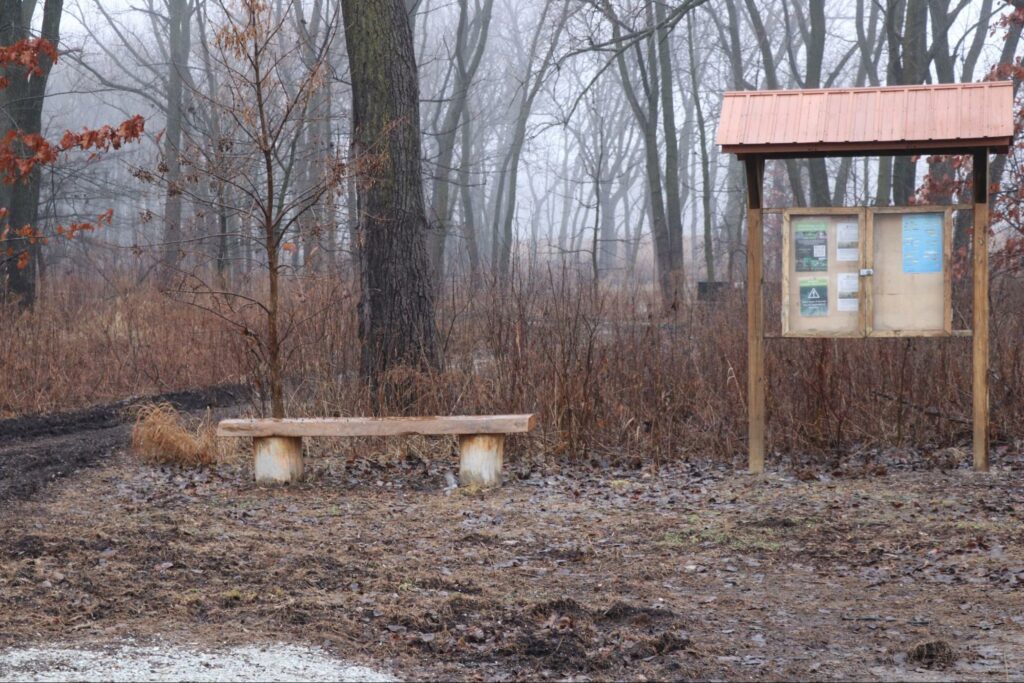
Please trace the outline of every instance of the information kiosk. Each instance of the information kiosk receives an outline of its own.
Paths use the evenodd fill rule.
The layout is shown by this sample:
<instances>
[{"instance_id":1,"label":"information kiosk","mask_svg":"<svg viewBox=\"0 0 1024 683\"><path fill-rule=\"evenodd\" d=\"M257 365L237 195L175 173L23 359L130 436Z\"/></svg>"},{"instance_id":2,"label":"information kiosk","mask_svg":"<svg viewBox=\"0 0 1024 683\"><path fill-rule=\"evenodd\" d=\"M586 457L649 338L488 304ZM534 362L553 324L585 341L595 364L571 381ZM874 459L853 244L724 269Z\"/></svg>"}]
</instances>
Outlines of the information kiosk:
<instances>
[{"instance_id":1,"label":"information kiosk","mask_svg":"<svg viewBox=\"0 0 1024 683\"><path fill-rule=\"evenodd\" d=\"M788 208L783 210L782 255L782 337L839 337L972 336L973 461L976 471L988 469L989 208L988 203L988 155L1007 152L1013 137L1013 90L1011 81L979 83L924 86L778 91L727 92L724 98L717 140L724 153L734 153L744 162L747 185L748 432L749 470L757 474L764 469L766 388L764 364L763 275L764 242L762 197L764 164L766 159L933 154L970 155L973 159L973 203L941 206ZM953 213L959 210L973 211L973 329L953 331L950 264Z\"/></svg>"}]
</instances>

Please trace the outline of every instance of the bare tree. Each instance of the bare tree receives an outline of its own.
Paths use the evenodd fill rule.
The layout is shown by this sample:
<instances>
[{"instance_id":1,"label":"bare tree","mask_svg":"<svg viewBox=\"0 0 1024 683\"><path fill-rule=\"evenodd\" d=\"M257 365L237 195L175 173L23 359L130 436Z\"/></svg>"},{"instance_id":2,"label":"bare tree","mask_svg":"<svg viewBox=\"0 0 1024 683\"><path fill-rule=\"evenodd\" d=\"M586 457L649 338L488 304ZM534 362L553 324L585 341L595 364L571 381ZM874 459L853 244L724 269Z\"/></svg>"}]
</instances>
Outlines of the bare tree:
<instances>
[{"instance_id":1,"label":"bare tree","mask_svg":"<svg viewBox=\"0 0 1024 683\"><path fill-rule=\"evenodd\" d=\"M444 255L449 223L453 207L450 200L452 187L451 174L460 125L468 125L468 106L470 90L481 63L486 46L493 8L493 0L483 0L471 17L468 0L459 0L459 13L454 51L454 84L448 99L436 138L438 150L433 178L430 207L432 228L428 240L431 263L436 282L440 285L445 271ZM464 222L464 233L469 251L473 278L479 276L479 257L477 252L475 231L468 229L474 226L471 218L469 223Z\"/></svg>"},{"instance_id":2,"label":"bare tree","mask_svg":"<svg viewBox=\"0 0 1024 683\"><path fill-rule=\"evenodd\" d=\"M604 2L603 11L612 27L612 35L618 49L614 52L621 84L644 140L646 177L650 197L649 206L660 290L666 306L671 306L681 294L683 279L682 230L678 198L677 157L671 175L675 182L671 187L664 181L659 146L659 95L663 82L659 75L665 66L659 62L657 44L662 22L657 22L650 2L644 6L645 28L649 33L645 41L632 41L622 32L622 22L611 2ZM640 93L633 83L633 69L639 75ZM675 121L670 115L661 122ZM675 195L674 199L666 201L666 195ZM673 123L672 137L676 136Z\"/></svg>"},{"instance_id":3,"label":"bare tree","mask_svg":"<svg viewBox=\"0 0 1024 683\"><path fill-rule=\"evenodd\" d=\"M510 273L514 238L513 225L515 215L519 166L526 138L526 130L534 103L554 62L555 51L559 37L567 23L570 7L566 0L545 0L527 51L526 69L518 89L518 108L514 120L511 140L504 157L496 191L496 199L493 223L492 261L501 279L506 280ZM542 41L546 31L550 31L546 50Z\"/></svg>"},{"instance_id":4,"label":"bare tree","mask_svg":"<svg viewBox=\"0 0 1024 683\"><path fill-rule=\"evenodd\" d=\"M329 40L323 41L312 57L288 29L293 25L286 11L276 16L259 0L245 0L239 5L218 4L221 19L210 44L203 40L205 65L220 74L213 87L188 93L218 121L216 145L207 145L203 134L191 140L185 133L181 149L190 152L181 159L191 168L199 168L218 189L216 202L229 202L239 209L239 224L253 227L235 236L252 244L261 254L259 265L234 289L223 289L223 280L213 285L207 279L208 271L200 266L186 269L180 261L172 268L173 294L210 311L240 330L256 363L258 384L269 399L271 417L285 416L283 367L293 351L286 345L298 323L281 302L287 266L283 256L296 251L302 219L344 181L346 169L340 160L324 161L317 150L305 145L309 114L325 78ZM205 184L193 179L178 186L180 196L206 198ZM313 163L324 163L324 170L311 179L299 179L299 170ZM160 179L169 186L176 181L169 174ZM216 207L226 216L227 206ZM228 230L223 218L220 229Z\"/></svg>"}]
</instances>

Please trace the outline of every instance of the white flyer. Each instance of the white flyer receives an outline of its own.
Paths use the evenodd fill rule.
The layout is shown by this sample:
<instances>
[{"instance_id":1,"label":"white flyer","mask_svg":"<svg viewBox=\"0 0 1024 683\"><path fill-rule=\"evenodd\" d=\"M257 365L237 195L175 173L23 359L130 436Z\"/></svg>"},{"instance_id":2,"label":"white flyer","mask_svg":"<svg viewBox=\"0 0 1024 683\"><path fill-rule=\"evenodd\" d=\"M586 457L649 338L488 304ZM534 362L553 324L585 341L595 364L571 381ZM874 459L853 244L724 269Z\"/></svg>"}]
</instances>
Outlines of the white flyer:
<instances>
[{"instance_id":1,"label":"white flyer","mask_svg":"<svg viewBox=\"0 0 1024 683\"><path fill-rule=\"evenodd\" d=\"M838 222L836 225L836 255L837 261L859 261L860 253L859 226L858 222Z\"/></svg>"},{"instance_id":2,"label":"white flyer","mask_svg":"<svg viewBox=\"0 0 1024 683\"><path fill-rule=\"evenodd\" d=\"M856 312L859 308L859 276L857 272L837 273L837 311L842 312Z\"/></svg>"}]
</instances>

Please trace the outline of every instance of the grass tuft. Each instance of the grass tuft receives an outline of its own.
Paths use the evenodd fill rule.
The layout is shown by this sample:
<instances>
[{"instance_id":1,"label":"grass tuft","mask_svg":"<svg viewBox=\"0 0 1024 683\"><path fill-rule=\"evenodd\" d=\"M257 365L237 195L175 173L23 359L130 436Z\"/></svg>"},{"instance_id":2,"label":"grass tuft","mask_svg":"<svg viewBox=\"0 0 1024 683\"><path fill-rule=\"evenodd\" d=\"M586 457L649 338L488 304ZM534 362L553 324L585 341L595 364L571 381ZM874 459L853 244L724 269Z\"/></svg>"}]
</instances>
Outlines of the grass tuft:
<instances>
[{"instance_id":1,"label":"grass tuft","mask_svg":"<svg viewBox=\"0 0 1024 683\"><path fill-rule=\"evenodd\" d=\"M217 442L212 426L200 424L194 427L190 426L184 416L168 403L147 404L138 409L131 441L132 451L144 461L151 464L168 465L190 468L210 466L218 460Z\"/></svg>"}]
</instances>

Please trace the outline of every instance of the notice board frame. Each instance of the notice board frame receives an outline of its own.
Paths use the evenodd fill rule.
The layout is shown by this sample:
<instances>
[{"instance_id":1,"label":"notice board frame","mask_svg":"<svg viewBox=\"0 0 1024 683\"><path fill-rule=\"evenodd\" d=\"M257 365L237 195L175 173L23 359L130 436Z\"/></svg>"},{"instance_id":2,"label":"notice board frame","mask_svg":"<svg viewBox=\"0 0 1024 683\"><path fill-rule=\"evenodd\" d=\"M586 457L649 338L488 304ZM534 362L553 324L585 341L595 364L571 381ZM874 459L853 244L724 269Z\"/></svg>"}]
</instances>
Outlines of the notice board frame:
<instances>
[{"instance_id":1,"label":"notice board frame","mask_svg":"<svg viewBox=\"0 0 1024 683\"><path fill-rule=\"evenodd\" d=\"M790 293L792 282L793 260L793 218L824 216L856 216L860 232L862 245L866 244L866 222L867 216L863 207L791 207L782 212L782 335L786 337L801 338L863 338L865 308L863 282L860 288L857 329L849 331L796 330L791 323L791 309ZM856 270L865 268L865 248L862 246Z\"/></svg>"},{"instance_id":2,"label":"notice board frame","mask_svg":"<svg viewBox=\"0 0 1024 683\"><path fill-rule=\"evenodd\" d=\"M956 334L952 329L952 286L951 267L953 211L962 208L956 205L917 205L900 207L793 207L782 210L782 295L781 300L782 336L789 338L843 338L944 337ZM942 325L934 327L895 329L875 329L875 268L876 216L884 216L922 214L942 215ZM858 312L856 328L846 330L819 330L797 329L793 323L792 279L797 273L794 266L794 219L819 216L825 218L845 216L856 217L859 229L859 257L855 267L845 270L858 272ZM837 253L835 244L830 240L826 246L829 261ZM826 267L830 283L833 272L840 272L838 268Z\"/></svg>"},{"instance_id":3,"label":"notice board frame","mask_svg":"<svg viewBox=\"0 0 1024 683\"><path fill-rule=\"evenodd\" d=\"M942 277L943 299L942 326L930 329L888 330L873 329L875 307L874 292L874 274L862 279L868 281L862 289L866 300L865 309L866 337L941 337L953 335L952 322L952 275L951 266L953 222L952 217L953 211L958 207L947 205L915 205L904 207L870 207L866 208L868 229L864 250L866 258L865 268L875 271L875 216L906 215L925 213L936 213L942 215Z\"/></svg>"}]
</instances>

